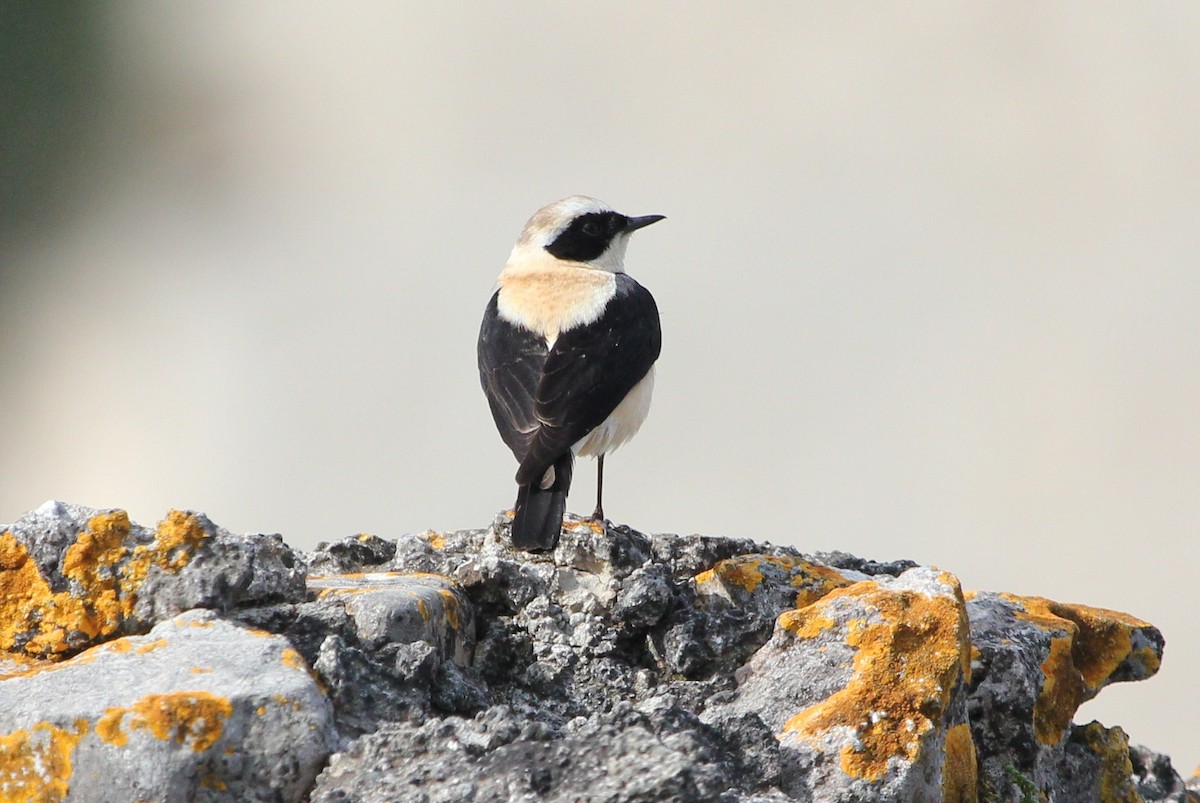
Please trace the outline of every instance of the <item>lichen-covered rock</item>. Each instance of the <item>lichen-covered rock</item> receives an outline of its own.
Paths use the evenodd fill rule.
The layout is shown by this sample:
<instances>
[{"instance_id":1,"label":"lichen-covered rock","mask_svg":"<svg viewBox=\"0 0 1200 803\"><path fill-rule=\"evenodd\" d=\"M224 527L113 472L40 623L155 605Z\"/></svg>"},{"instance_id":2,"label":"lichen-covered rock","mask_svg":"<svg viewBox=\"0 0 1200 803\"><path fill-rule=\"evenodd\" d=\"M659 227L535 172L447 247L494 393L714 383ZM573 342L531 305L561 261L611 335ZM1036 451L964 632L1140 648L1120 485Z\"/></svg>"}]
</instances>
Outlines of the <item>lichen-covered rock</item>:
<instances>
[{"instance_id":1,"label":"lichen-covered rock","mask_svg":"<svg viewBox=\"0 0 1200 803\"><path fill-rule=\"evenodd\" d=\"M217 528L202 514L173 510L153 529L137 526L123 510L98 510L51 501L0 530L0 649L38 657L61 658L120 635L144 632L157 622L194 607L226 609L243 605L304 598L304 562L276 536L235 536Z\"/></svg>"},{"instance_id":2,"label":"lichen-covered rock","mask_svg":"<svg viewBox=\"0 0 1200 803\"><path fill-rule=\"evenodd\" d=\"M1115 753L1123 753L1128 762L1128 744L1113 749L1114 741L1125 740L1124 734L1101 737L1098 722L1085 733L1071 726L1078 707L1110 683L1147 678L1158 671L1164 640L1155 627L1126 614L1086 606L1062 604L1036 597L980 592L969 595L967 605L973 648L973 672L969 706L973 732L979 755L982 784L1002 799L1018 793L1013 770L1047 795L1063 794L1064 768L1072 764L1067 752L1076 759L1087 756L1086 767L1071 772L1077 778L1093 778L1102 770L1110 778L1125 771L1124 763L1115 769Z\"/></svg>"},{"instance_id":3,"label":"lichen-covered rock","mask_svg":"<svg viewBox=\"0 0 1200 803\"><path fill-rule=\"evenodd\" d=\"M296 555L277 537L230 535L197 513L173 512L154 529L139 527L122 514L51 503L0 530L0 728L0 800L47 800L202 799L361 801L812 801L1170 800L1200 803L1164 757L1130 744L1122 729L1073 722L1077 707L1112 682L1149 677L1162 659L1162 636L1151 626L1122 613L986 592L963 595L952 575L903 561L876 562L841 553L803 554L793 548L711 536L654 535L570 517L554 552L533 555L511 549L507 513L484 529L383 538L360 533Z\"/></svg>"},{"instance_id":4,"label":"lichen-covered rock","mask_svg":"<svg viewBox=\"0 0 1200 803\"><path fill-rule=\"evenodd\" d=\"M121 638L88 650L68 660L38 667L0 679L0 800L145 801L286 801L302 799L334 745L332 709L301 657L284 638L230 624L209 611L192 611L158 625L147 635Z\"/></svg>"},{"instance_id":5,"label":"lichen-covered rock","mask_svg":"<svg viewBox=\"0 0 1200 803\"><path fill-rule=\"evenodd\" d=\"M836 584L835 589L780 616L770 642L757 652L742 671L736 696L726 706L712 706L703 718L717 724L725 713L757 713L779 738L785 761L784 777L789 791L830 801L960 799L975 788L974 750L966 728L966 683L969 676L968 626L961 591L953 576L918 567L895 578L885 576L848 585Z\"/></svg>"},{"instance_id":6,"label":"lichen-covered rock","mask_svg":"<svg viewBox=\"0 0 1200 803\"><path fill-rule=\"evenodd\" d=\"M309 587L322 597L336 596L343 598L346 610L354 620L359 637L369 649L378 649L389 643L407 643L423 641L435 647L445 660L453 660L461 666L468 666L474 647L475 625L473 608L457 585L443 576L423 573L382 572L363 573L359 572L310 578Z\"/></svg>"}]
</instances>

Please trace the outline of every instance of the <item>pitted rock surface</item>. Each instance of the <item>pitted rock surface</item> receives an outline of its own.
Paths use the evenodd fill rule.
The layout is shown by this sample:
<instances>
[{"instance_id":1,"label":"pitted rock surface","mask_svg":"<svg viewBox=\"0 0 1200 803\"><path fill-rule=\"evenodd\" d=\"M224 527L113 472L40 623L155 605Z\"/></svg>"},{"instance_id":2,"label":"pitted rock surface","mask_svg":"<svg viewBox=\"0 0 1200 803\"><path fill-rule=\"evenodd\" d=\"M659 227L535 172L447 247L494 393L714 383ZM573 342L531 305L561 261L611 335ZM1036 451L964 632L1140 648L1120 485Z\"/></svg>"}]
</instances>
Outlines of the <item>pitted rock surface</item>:
<instances>
[{"instance_id":1,"label":"pitted rock surface","mask_svg":"<svg viewBox=\"0 0 1200 803\"><path fill-rule=\"evenodd\" d=\"M209 611L194 610L157 625L145 636L123 637L89 649L69 660L11 675L0 681L0 800L192 801L300 799L335 746L332 707L307 666L285 638L231 624Z\"/></svg>"},{"instance_id":2,"label":"pitted rock surface","mask_svg":"<svg viewBox=\"0 0 1200 803\"><path fill-rule=\"evenodd\" d=\"M1163 638L1153 626L1122 613L1029 597L962 591L953 575L901 560L879 561L720 537L660 535L570 518L553 553L532 555L510 548L506 513L485 529L411 534L394 540L361 533L298 554L276 537L228 534L197 513L173 511L155 529L141 528L123 514L50 503L0 531L0 698L7 694L23 718L0 725L0 801L123 799L113 788L153 790L167 776L177 799L360 801L674 801L1143 800L1200 801L1164 756L1134 745L1119 727L1073 722L1077 706L1111 683L1149 678L1162 660ZM160 628L177 628L201 621L222 641L203 650L232 673L250 675L242 686L177 683L199 665L194 651L158 649ZM102 661L144 662L119 671L175 679L130 701L98 695L91 705L51 689L56 676L112 691ZM278 655L246 667L247 640L278 646ZM165 742L179 754L170 760L155 757ZM273 798L260 797L254 779L271 785Z\"/></svg>"}]
</instances>

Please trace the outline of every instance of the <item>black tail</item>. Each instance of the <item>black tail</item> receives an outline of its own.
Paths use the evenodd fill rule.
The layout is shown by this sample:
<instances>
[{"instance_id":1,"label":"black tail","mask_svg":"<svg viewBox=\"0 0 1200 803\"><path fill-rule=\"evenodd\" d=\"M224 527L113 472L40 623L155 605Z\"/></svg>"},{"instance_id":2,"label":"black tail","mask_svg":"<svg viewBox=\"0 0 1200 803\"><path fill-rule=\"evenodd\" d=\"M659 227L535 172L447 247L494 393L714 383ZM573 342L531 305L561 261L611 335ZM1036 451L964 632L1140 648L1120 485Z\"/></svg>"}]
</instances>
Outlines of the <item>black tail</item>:
<instances>
[{"instance_id":1,"label":"black tail","mask_svg":"<svg viewBox=\"0 0 1200 803\"><path fill-rule=\"evenodd\" d=\"M554 463L555 481L547 490L540 487L541 477L537 477L533 482L519 486L511 532L513 547L527 551L534 552L552 550L559 541L573 467L573 454L568 452Z\"/></svg>"}]
</instances>

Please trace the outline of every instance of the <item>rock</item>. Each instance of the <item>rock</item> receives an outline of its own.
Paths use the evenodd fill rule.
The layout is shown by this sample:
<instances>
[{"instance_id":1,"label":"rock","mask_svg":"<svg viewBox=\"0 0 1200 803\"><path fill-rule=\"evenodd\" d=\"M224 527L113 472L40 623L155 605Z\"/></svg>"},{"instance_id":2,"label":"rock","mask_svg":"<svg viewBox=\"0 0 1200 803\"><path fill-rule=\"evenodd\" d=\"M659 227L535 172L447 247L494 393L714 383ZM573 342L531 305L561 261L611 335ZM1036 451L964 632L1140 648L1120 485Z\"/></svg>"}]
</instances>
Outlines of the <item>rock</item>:
<instances>
[{"instance_id":1,"label":"rock","mask_svg":"<svg viewBox=\"0 0 1200 803\"><path fill-rule=\"evenodd\" d=\"M301 801L334 745L332 709L301 657L284 638L230 624L209 611L192 611L155 626L148 635L121 638L90 649L70 659L9 676L0 681L0 797L6 800L53 800L104 801L127 800L186 801L190 800Z\"/></svg>"},{"instance_id":2,"label":"rock","mask_svg":"<svg viewBox=\"0 0 1200 803\"><path fill-rule=\"evenodd\" d=\"M312 799L313 803L352 800L368 803L401 800L449 801L546 800L632 801L637 800L723 801L749 799L729 789L747 772L726 739L694 718L678 714L674 704L665 701L660 712L652 702L642 707L619 706L609 713L573 721L559 734L535 721L518 717L507 707L489 709L471 720L451 719L418 725L390 726L356 742L347 752L335 757L319 780ZM773 739L765 730L756 735L760 748L769 753ZM763 801L788 799L777 792L756 797Z\"/></svg>"},{"instance_id":3,"label":"rock","mask_svg":"<svg viewBox=\"0 0 1200 803\"><path fill-rule=\"evenodd\" d=\"M1040 598L980 592L968 596L967 607L973 648L970 717L980 763L981 784L1003 799L1018 794L1014 771L1047 794L1061 793L1064 768L1074 765L1066 753L1076 756L1106 754L1105 761L1086 759L1087 769L1072 773L1079 777L1093 778L1101 771L1120 774L1125 766L1114 769L1112 740L1123 740L1125 735L1100 737L1097 725L1085 734L1075 732L1071 724L1077 708L1110 683L1143 679L1157 672L1163 649L1162 635L1149 624L1125 614L1087 606L1061 604ZM1127 741L1115 751L1128 753Z\"/></svg>"},{"instance_id":4,"label":"rock","mask_svg":"<svg viewBox=\"0 0 1200 803\"><path fill-rule=\"evenodd\" d=\"M975 788L974 748L967 731L966 685L969 674L966 610L957 580L948 574L917 567L893 579L885 575L848 585L824 575L831 591L780 616L771 639L740 672L737 694L729 703L709 708L703 719L718 724L726 713L756 713L778 738L784 758L784 789L806 799L899 801L956 798Z\"/></svg>"},{"instance_id":5,"label":"rock","mask_svg":"<svg viewBox=\"0 0 1200 803\"><path fill-rule=\"evenodd\" d=\"M365 801L601 800L626 801L1166 800L1200 802L1163 756L1133 745L1119 727L1074 723L1077 707L1112 683L1149 678L1162 660L1163 636L1151 625L1116 611L988 592L962 593L953 575L900 560L878 562L840 553L805 555L793 548L711 536L656 535L570 517L554 552L533 555L511 549L507 513L484 529L383 538L361 533L296 554L276 536L231 535L197 513L173 511L154 529L141 528L123 514L51 503L0 530L0 729L0 799L197 799Z\"/></svg>"},{"instance_id":6,"label":"rock","mask_svg":"<svg viewBox=\"0 0 1200 803\"><path fill-rule=\"evenodd\" d=\"M1154 752L1144 746L1132 745L1128 750L1132 774L1136 781L1138 794L1145 800L1170 800L1174 801L1200 803L1200 793L1188 798L1188 786L1175 770L1169 757Z\"/></svg>"},{"instance_id":7,"label":"rock","mask_svg":"<svg viewBox=\"0 0 1200 803\"><path fill-rule=\"evenodd\" d=\"M158 622L195 607L229 608L272 601L303 599L305 567L299 557L284 545L280 536L235 536L217 528L202 514L173 510L152 530L131 523L125 511L93 509L49 502L0 531L0 650L19 651L34 657L65 657L120 635L143 632Z\"/></svg>"},{"instance_id":8,"label":"rock","mask_svg":"<svg viewBox=\"0 0 1200 803\"><path fill-rule=\"evenodd\" d=\"M311 579L309 587L320 596L341 596L344 600L345 609L354 620L358 636L369 649L379 649L389 643L427 642L437 649L444 660L453 660L461 666L469 665L475 641L474 609L456 584L445 577L426 573L376 572L333 575Z\"/></svg>"}]
</instances>

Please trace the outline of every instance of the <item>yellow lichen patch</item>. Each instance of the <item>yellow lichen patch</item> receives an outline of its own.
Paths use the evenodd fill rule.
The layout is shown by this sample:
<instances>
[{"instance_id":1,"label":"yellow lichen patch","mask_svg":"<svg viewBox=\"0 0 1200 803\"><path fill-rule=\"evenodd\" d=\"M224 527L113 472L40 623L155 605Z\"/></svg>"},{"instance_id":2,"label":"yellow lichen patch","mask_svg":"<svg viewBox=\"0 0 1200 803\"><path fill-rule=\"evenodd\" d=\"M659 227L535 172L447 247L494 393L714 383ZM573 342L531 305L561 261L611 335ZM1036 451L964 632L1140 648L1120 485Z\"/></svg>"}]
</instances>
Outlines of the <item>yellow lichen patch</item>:
<instances>
[{"instance_id":1,"label":"yellow lichen patch","mask_svg":"<svg viewBox=\"0 0 1200 803\"><path fill-rule=\"evenodd\" d=\"M161 638L146 643L139 646L135 651L139 654L144 654L167 646L168 642L166 638Z\"/></svg>"},{"instance_id":2,"label":"yellow lichen patch","mask_svg":"<svg viewBox=\"0 0 1200 803\"><path fill-rule=\"evenodd\" d=\"M294 669L300 669L307 672L309 668L306 662L301 654L293 648L287 647L281 652L281 659L284 665Z\"/></svg>"},{"instance_id":3,"label":"yellow lichen patch","mask_svg":"<svg viewBox=\"0 0 1200 803\"><path fill-rule=\"evenodd\" d=\"M136 598L136 591L145 579L151 567L155 565L162 570L172 574L177 573L189 563L198 547L207 537L207 533L197 517L183 511L173 510L157 525L154 541L148 545L139 545L134 548L130 559L121 571L129 592L128 596L127 615L132 614Z\"/></svg>"},{"instance_id":4,"label":"yellow lichen patch","mask_svg":"<svg viewBox=\"0 0 1200 803\"><path fill-rule=\"evenodd\" d=\"M214 671L212 668L198 667L192 667L189 671L193 674L208 674Z\"/></svg>"},{"instance_id":5,"label":"yellow lichen patch","mask_svg":"<svg viewBox=\"0 0 1200 803\"><path fill-rule=\"evenodd\" d=\"M978 772L976 751L969 725L963 722L950 728L946 731L941 789L944 803L974 803L977 799L977 776Z\"/></svg>"},{"instance_id":6,"label":"yellow lichen patch","mask_svg":"<svg viewBox=\"0 0 1200 803\"><path fill-rule=\"evenodd\" d=\"M1045 678L1035 702L1034 713L1034 728L1036 737L1041 744L1054 745L1060 741L1075 712L1083 701L1083 688L1072 658L1072 640L1068 635L1051 639L1048 657L1040 664Z\"/></svg>"},{"instance_id":7,"label":"yellow lichen patch","mask_svg":"<svg viewBox=\"0 0 1200 803\"><path fill-rule=\"evenodd\" d=\"M1076 730L1076 734L1082 737L1089 749L1100 761L1099 786L1099 799L1107 803L1142 803L1143 799L1137 790L1129 750L1128 737L1120 727L1106 728L1098 722L1094 721Z\"/></svg>"},{"instance_id":8,"label":"yellow lichen patch","mask_svg":"<svg viewBox=\"0 0 1200 803\"><path fill-rule=\"evenodd\" d=\"M427 542L434 548L440 550L444 549L446 541L444 535L432 531L427 534Z\"/></svg>"},{"instance_id":9,"label":"yellow lichen patch","mask_svg":"<svg viewBox=\"0 0 1200 803\"><path fill-rule=\"evenodd\" d=\"M809 639L814 638L835 625L835 621L812 607L806 607L787 611L778 617L777 622L781 628L800 638Z\"/></svg>"},{"instance_id":10,"label":"yellow lichen patch","mask_svg":"<svg viewBox=\"0 0 1200 803\"><path fill-rule=\"evenodd\" d=\"M108 615L97 611L69 591L54 592L23 545L7 530L0 534L0 649L9 650L19 649L30 655L42 657L61 657L70 647L66 640L68 630L78 630L90 637L107 634L115 629L115 625L107 631L102 631ZM85 550L72 554L74 570L81 572L80 562L85 556ZM93 548L99 546L93 538L88 542Z\"/></svg>"},{"instance_id":11,"label":"yellow lichen patch","mask_svg":"<svg viewBox=\"0 0 1200 803\"><path fill-rule=\"evenodd\" d=\"M875 781L886 775L888 760L896 756L914 760L921 749L921 736L939 724L953 689L962 682L962 667L969 654L968 628L965 610L958 597L930 596L913 590L883 588L870 580L832 591L823 601L807 608L819 610L838 599L853 598L878 615L878 621L857 620L847 627L846 643L856 648L852 677L846 686L825 700L796 714L783 726L784 733L815 741L833 728L848 727L855 733L855 739L841 750L840 766L848 776Z\"/></svg>"},{"instance_id":12,"label":"yellow lichen patch","mask_svg":"<svg viewBox=\"0 0 1200 803\"><path fill-rule=\"evenodd\" d=\"M457 598L454 593L446 589L441 589L439 592L443 599L443 606L446 619L452 629L457 630L460 628L459 603Z\"/></svg>"},{"instance_id":13,"label":"yellow lichen patch","mask_svg":"<svg viewBox=\"0 0 1200 803\"><path fill-rule=\"evenodd\" d=\"M70 727L41 722L28 729L23 729L0 735L0 803L24 803L28 801L43 801L47 803L63 800L70 790L70 782L74 770L72 760L77 743L88 732L89 726L87 720L79 719Z\"/></svg>"},{"instance_id":14,"label":"yellow lichen patch","mask_svg":"<svg viewBox=\"0 0 1200 803\"><path fill-rule=\"evenodd\" d=\"M834 588L850 585L853 581L848 580L837 570L796 557L784 557L755 554L737 556L719 561L711 568L696 575L694 580L698 585L719 581L728 588L739 588L752 595L766 579L764 572L774 571L787 576L787 582L798 591L794 604L798 607L814 602Z\"/></svg>"},{"instance_id":15,"label":"yellow lichen patch","mask_svg":"<svg viewBox=\"0 0 1200 803\"><path fill-rule=\"evenodd\" d=\"M225 721L232 713L232 703L227 699L202 690L148 695L130 706L109 708L97 724L97 733L106 742L119 746L127 743L129 733L135 730L146 730L159 739L190 747L197 752L207 751L220 739Z\"/></svg>"},{"instance_id":16,"label":"yellow lichen patch","mask_svg":"<svg viewBox=\"0 0 1200 803\"><path fill-rule=\"evenodd\" d=\"M117 631L126 613L123 609L121 595L122 590L117 568L128 552L126 541L130 533L131 525L126 511L114 511L93 516L88 522L86 530L78 534L75 543L65 551L62 566L63 575L78 583L90 615L82 617L77 627L92 638L109 636Z\"/></svg>"},{"instance_id":17,"label":"yellow lichen patch","mask_svg":"<svg viewBox=\"0 0 1200 803\"><path fill-rule=\"evenodd\" d=\"M25 548L8 530L0 534L0 650L22 649L28 654L46 657L60 657L80 644L80 634L91 642L101 641L116 635L135 610L138 592L152 564L174 574L187 563L195 547L207 535L195 516L173 510L159 526L153 544L129 548L131 525L126 511L118 510L94 515L63 554L62 575L71 583L68 589L54 593Z\"/></svg>"},{"instance_id":18,"label":"yellow lichen patch","mask_svg":"<svg viewBox=\"0 0 1200 803\"><path fill-rule=\"evenodd\" d=\"M1159 669L1159 655L1149 648L1133 649L1133 631L1153 628L1150 624L1125 613L1082 605L1058 603L1044 598L1000 594L1003 598L1016 603L1024 610L1017 617L1031 622L1045 630L1065 630L1071 634L1073 643L1072 652L1074 665L1090 690L1095 690L1106 684L1118 667L1131 658L1137 661L1146 673L1140 677L1149 677Z\"/></svg>"},{"instance_id":19,"label":"yellow lichen patch","mask_svg":"<svg viewBox=\"0 0 1200 803\"><path fill-rule=\"evenodd\" d=\"M125 746L128 741L127 733L121 727L123 719L128 710L120 707L109 707L96 723L96 732L99 738L109 744L119 747Z\"/></svg>"},{"instance_id":20,"label":"yellow lichen patch","mask_svg":"<svg viewBox=\"0 0 1200 803\"><path fill-rule=\"evenodd\" d=\"M424 620L427 621L430 619L430 614L428 606L426 602L423 598L417 598L417 605L418 611Z\"/></svg>"},{"instance_id":21,"label":"yellow lichen patch","mask_svg":"<svg viewBox=\"0 0 1200 803\"><path fill-rule=\"evenodd\" d=\"M764 579L760 568L763 556L755 555L743 555L719 561L709 570L696 577L697 582L708 582L714 579L718 579L728 585L737 586L749 593L753 593Z\"/></svg>"}]
</instances>

